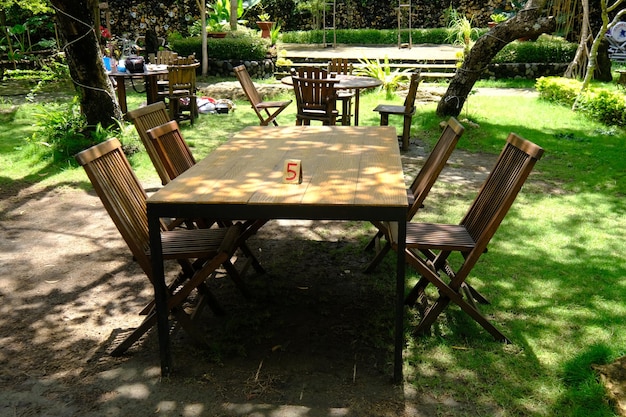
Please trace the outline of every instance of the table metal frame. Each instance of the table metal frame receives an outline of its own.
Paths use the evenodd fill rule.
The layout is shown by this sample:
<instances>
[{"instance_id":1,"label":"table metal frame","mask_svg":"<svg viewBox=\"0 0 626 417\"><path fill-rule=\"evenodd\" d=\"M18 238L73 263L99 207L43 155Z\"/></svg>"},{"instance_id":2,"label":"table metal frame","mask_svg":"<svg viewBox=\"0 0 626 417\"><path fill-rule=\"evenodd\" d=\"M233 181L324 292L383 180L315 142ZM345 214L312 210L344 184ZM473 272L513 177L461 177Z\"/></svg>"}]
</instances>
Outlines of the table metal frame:
<instances>
[{"instance_id":1,"label":"table metal frame","mask_svg":"<svg viewBox=\"0 0 626 417\"><path fill-rule=\"evenodd\" d=\"M361 127L343 126L323 126L273 127L255 126L243 129L229 141L150 197L147 206L153 269L162 376L168 376L172 369L172 358L170 349L167 298L160 232L160 218L186 218L281 219L386 221L399 222L398 254L403 254L405 245L407 205L405 184L395 128L386 126ZM394 360L393 378L396 383L402 380L402 368L405 267L404 256L398 256L396 267ZM335 159L322 169L310 165L307 159L302 160L304 179L302 184L282 184L282 162L297 155L293 148L307 149L308 143L316 153L329 152L319 160ZM359 199L359 203L332 203L333 199L339 199L333 189L336 170L342 171L347 160L358 172L356 184L348 183L346 195L351 194ZM267 172L236 171L231 164L235 155L254 157L255 151L266 166ZM270 141L280 141L281 155L268 151ZM353 145L341 156L342 140L364 142ZM224 188L225 183L233 185L233 192ZM368 186L370 191L379 190L379 195L367 194ZM256 186L265 183L268 190ZM385 167L381 161L391 161ZM319 152L320 142L324 150Z\"/></svg>"}]
</instances>

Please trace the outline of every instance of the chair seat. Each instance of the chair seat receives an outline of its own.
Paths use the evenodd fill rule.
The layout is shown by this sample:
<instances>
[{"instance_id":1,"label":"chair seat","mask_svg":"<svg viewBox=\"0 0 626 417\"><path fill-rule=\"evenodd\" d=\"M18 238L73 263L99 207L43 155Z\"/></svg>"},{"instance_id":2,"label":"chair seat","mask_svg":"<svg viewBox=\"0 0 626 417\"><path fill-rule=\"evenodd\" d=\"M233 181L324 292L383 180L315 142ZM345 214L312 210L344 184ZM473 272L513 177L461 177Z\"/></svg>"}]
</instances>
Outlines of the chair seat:
<instances>
[{"instance_id":1,"label":"chair seat","mask_svg":"<svg viewBox=\"0 0 626 417\"><path fill-rule=\"evenodd\" d=\"M256 109L260 109L281 108L285 107L291 103L292 101L290 100L288 101L267 101L261 102L255 105Z\"/></svg>"},{"instance_id":2,"label":"chair seat","mask_svg":"<svg viewBox=\"0 0 626 417\"><path fill-rule=\"evenodd\" d=\"M381 104L376 107L372 110L380 113L384 113L398 115L405 115L406 111L406 110L405 106L401 105L395 105Z\"/></svg>"},{"instance_id":3,"label":"chair seat","mask_svg":"<svg viewBox=\"0 0 626 417\"><path fill-rule=\"evenodd\" d=\"M239 223L235 225L227 228L197 229L175 229L170 231L162 232L162 247L164 259L195 258L204 257L208 253L218 251L220 247L226 248L225 252L229 253L233 252L237 237L242 234L242 225ZM148 249L147 254L151 255Z\"/></svg>"},{"instance_id":4,"label":"chair seat","mask_svg":"<svg viewBox=\"0 0 626 417\"><path fill-rule=\"evenodd\" d=\"M412 118L415 113L415 99L418 86L421 79L420 72L415 72L410 75L409 89L404 101L403 105L396 105L382 104L377 106L374 110L380 114L380 125L385 126L389 124L389 115L399 115L403 116L402 145L402 150L408 151L410 139L410 133Z\"/></svg>"},{"instance_id":5,"label":"chair seat","mask_svg":"<svg viewBox=\"0 0 626 417\"><path fill-rule=\"evenodd\" d=\"M350 99L354 97L355 95L355 93L349 90L339 90L337 93L337 99Z\"/></svg>"},{"instance_id":6,"label":"chair seat","mask_svg":"<svg viewBox=\"0 0 626 417\"><path fill-rule=\"evenodd\" d=\"M438 224L424 223L407 223L407 230L406 245L409 249L410 247L419 248L426 247L430 249L440 250L448 250L467 251L475 248L475 242L463 225Z\"/></svg>"}]
</instances>

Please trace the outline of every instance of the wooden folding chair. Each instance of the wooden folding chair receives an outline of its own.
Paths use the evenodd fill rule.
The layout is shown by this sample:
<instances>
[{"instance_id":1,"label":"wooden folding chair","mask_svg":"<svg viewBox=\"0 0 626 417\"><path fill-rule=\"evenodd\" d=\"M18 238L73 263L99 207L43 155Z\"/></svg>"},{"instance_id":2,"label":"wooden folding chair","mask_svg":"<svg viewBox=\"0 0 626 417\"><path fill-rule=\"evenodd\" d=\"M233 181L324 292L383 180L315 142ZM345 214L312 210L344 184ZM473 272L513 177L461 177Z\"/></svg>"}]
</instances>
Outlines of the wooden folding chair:
<instances>
[{"instance_id":1,"label":"wooden folding chair","mask_svg":"<svg viewBox=\"0 0 626 417\"><path fill-rule=\"evenodd\" d=\"M271 123L276 126L279 126L275 119L288 105L292 103L292 100L284 101L264 101L261 97L244 65L241 65L233 68L234 72L242 87L246 96L251 104L260 121L260 125L265 126L269 125Z\"/></svg>"},{"instance_id":2,"label":"wooden folding chair","mask_svg":"<svg viewBox=\"0 0 626 417\"><path fill-rule=\"evenodd\" d=\"M166 123L171 120L165 105L163 102L157 102L134 110L127 113L127 117L132 121L141 140L160 178L163 185L167 184L171 179L166 170L162 162L147 133L148 130Z\"/></svg>"},{"instance_id":3,"label":"wooden folding chair","mask_svg":"<svg viewBox=\"0 0 626 417\"><path fill-rule=\"evenodd\" d=\"M342 103L342 111L339 116L341 120L342 125L350 125L352 103L355 93L353 90L338 90L336 99ZM353 71L353 65L347 58L332 58L328 65L328 69L329 73L341 74L346 75L351 75Z\"/></svg>"},{"instance_id":4,"label":"wooden folding chair","mask_svg":"<svg viewBox=\"0 0 626 417\"><path fill-rule=\"evenodd\" d=\"M188 169L195 165L196 161L187 143L180 132L179 127L176 121L171 121L159 126L148 130L147 134L150 139L151 143L168 175L172 179L177 177ZM267 220L255 220L244 221L243 225L245 232L239 242L239 247L251 264L257 273L261 274L265 273L265 271L245 242L247 238L257 232L259 228L267 222ZM194 221L198 227L207 227L216 222L222 227L233 225L232 219L195 219Z\"/></svg>"},{"instance_id":5,"label":"wooden folding chair","mask_svg":"<svg viewBox=\"0 0 626 417\"><path fill-rule=\"evenodd\" d=\"M407 215L407 221L410 222L414 217L419 209L423 207L423 203L451 155L464 131L464 127L452 116L446 124L435 146L427 158L424 164L410 186L407 190L408 204L409 209ZM372 272L381 261L391 248L389 232L386 222L371 222L379 229L365 249L377 248L377 252L375 258L365 267L365 272ZM381 247L381 238L385 236L385 244Z\"/></svg>"},{"instance_id":6,"label":"wooden folding chair","mask_svg":"<svg viewBox=\"0 0 626 417\"><path fill-rule=\"evenodd\" d=\"M182 307L183 302L187 302L192 291L197 290L200 296L195 308L200 309L206 301L218 315L222 312L205 282L221 264L238 286L243 288L239 273L230 260L236 248L243 229L241 223L230 227L210 229L177 229L170 232L162 223L163 258L177 260L182 270L169 286L168 306L172 314L176 316L180 324L194 337L201 341L203 336L197 334L192 324L193 314L187 314ZM123 153L121 143L116 139L111 139L79 153L75 158L85 170L95 190L133 255L152 283L153 277L150 255L146 194ZM153 302L141 312L148 315L144 321L113 350L112 355L120 355L126 350L156 323L156 314Z\"/></svg>"},{"instance_id":7,"label":"wooden folding chair","mask_svg":"<svg viewBox=\"0 0 626 417\"><path fill-rule=\"evenodd\" d=\"M198 112L196 90L196 71L200 64L196 62L195 63L168 65L168 89L169 109L170 119L175 120L189 120L192 125L198 116ZM183 100L187 103L182 104ZM183 113L187 110L188 114ZM179 57L178 62L181 62Z\"/></svg>"},{"instance_id":8,"label":"wooden folding chair","mask_svg":"<svg viewBox=\"0 0 626 417\"><path fill-rule=\"evenodd\" d=\"M419 272L421 278L406 298L406 304L413 305L419 300L422 305L426 304L425 288L431 283L439 290L439 297L434 303L426 308L421 320L416 329L418 333L426 332L451 301L456 304L493 336L497 341L510 342L478 309L476 303L487 304L488 300L466 282L467 277L487 248L489 242L497 230L535 164L542 157L543 149L511 132L495 165L468 211L459 225L421 223L407 223L407 231L405 255L407 262ZM391 227L392 246L397 250L397 224ZM450 259L450 255L458 251L463 257L457 262ZM447 280L441 279L440 274L447 275Z\"/></svg>"},{"instance_id":9,"label":"wooden folding chair","mask_svg":"<svg viewBox=\"0 0 626 417\"><path fill-rule=\"evenodd\" d=\"M332 76L327 71L320 68L312 67L302 67L292 72L292 78L296 101L297 108L296 121L296 125L309 125L312 120L320 121L325 125L335 125L339 113L336 109L337 91L335 87L340 81L335 78L329 78Z\"/></svg>"},{"instance_id":10,"label":"wooden folding chair","mask_svg":"<svg viewBox=\"0 0 626 417\"><path fill-rule=\"evenodd\" d=\"M153 62L157 65L172 65L178 58L178 54L175 52L167 50L160 50L156 52L155 62ZM168 75L163 75L158 78L157 82L157 86L160 94L164 93L169 87Z\"/></svg>"},{"instance_id":11,"label":"wooden folding chair","mask_svg":"<svg viewBox=\"0 0 626 417\"><path fill-rule=\"evenodd\" d=\"M412 119L415 112L415 99L419 83L421 80L420 72L413 72L410 77L409 89L403 105L395 105L381 104L376 107L373 111L379 112L381 117L380 122L380 126L387 126L389 115L399 115L403 116L402 149L403 150L408 150L409 146L410 130Z\"/></svg>"}]
</instances>

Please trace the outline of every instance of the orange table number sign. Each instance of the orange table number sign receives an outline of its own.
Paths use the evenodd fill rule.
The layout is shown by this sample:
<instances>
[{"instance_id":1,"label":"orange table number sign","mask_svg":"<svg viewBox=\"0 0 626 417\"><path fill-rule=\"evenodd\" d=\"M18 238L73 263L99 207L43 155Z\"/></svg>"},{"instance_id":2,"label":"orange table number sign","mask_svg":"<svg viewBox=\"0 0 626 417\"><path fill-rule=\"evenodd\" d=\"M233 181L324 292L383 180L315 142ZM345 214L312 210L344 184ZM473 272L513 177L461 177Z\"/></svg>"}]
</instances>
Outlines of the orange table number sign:
<instances>
[{"instance_id":1,"label":"orange table number sign","mask_svg":"<svg viewBox=\"0 0 626 417\"><path fill-rule=\"evenodd\" d=\"M283 178L283 183L299 184L302 183L302 169L301 160L293 159L288 159L284 161Z\"/></svg>"}]
</instances>

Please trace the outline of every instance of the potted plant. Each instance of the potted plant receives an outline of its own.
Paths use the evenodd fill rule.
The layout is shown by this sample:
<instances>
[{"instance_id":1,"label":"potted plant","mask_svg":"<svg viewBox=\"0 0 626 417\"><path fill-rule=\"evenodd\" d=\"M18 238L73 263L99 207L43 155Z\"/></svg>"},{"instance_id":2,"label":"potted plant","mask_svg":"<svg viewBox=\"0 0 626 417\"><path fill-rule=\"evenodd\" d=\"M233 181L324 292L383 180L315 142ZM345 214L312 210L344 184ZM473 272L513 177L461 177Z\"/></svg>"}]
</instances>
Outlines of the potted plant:
<instances>
[{"instance_id":1,"label":"potted plant","mask_svg":"<svg viewBox=\"0 0 626 417\"><path fill-rule=\"evenodd\" d=\"M261 37L264 38L270 38L271 34L270 33L274 22L270 21L270 15L267 13L263 13L258 15L258 19L257 24L261 30Z\"/></svg>"},{"instance_id":2,"label":"potted plant","mask_svg":"<svg viewBox=\"0 0 626 417\"><path fill-rule=\"evenodd\" d=\"M211 19L209 19L207 23L207 36L214 38L223 38L226 36L225 25L224 23Z\"/></svg>"},{"instance_id":3,"label":"potted plant","mask_svg":"<svg viewBox=\"0 0 626 417\"><path fill-rule=\"evenodd\" d=\"M488 26L491 28L502 22L507 20L509 16L503 13L495 13L490 15L490 19L492 19L488 22Z\"/></svg>"}]
</instances>

